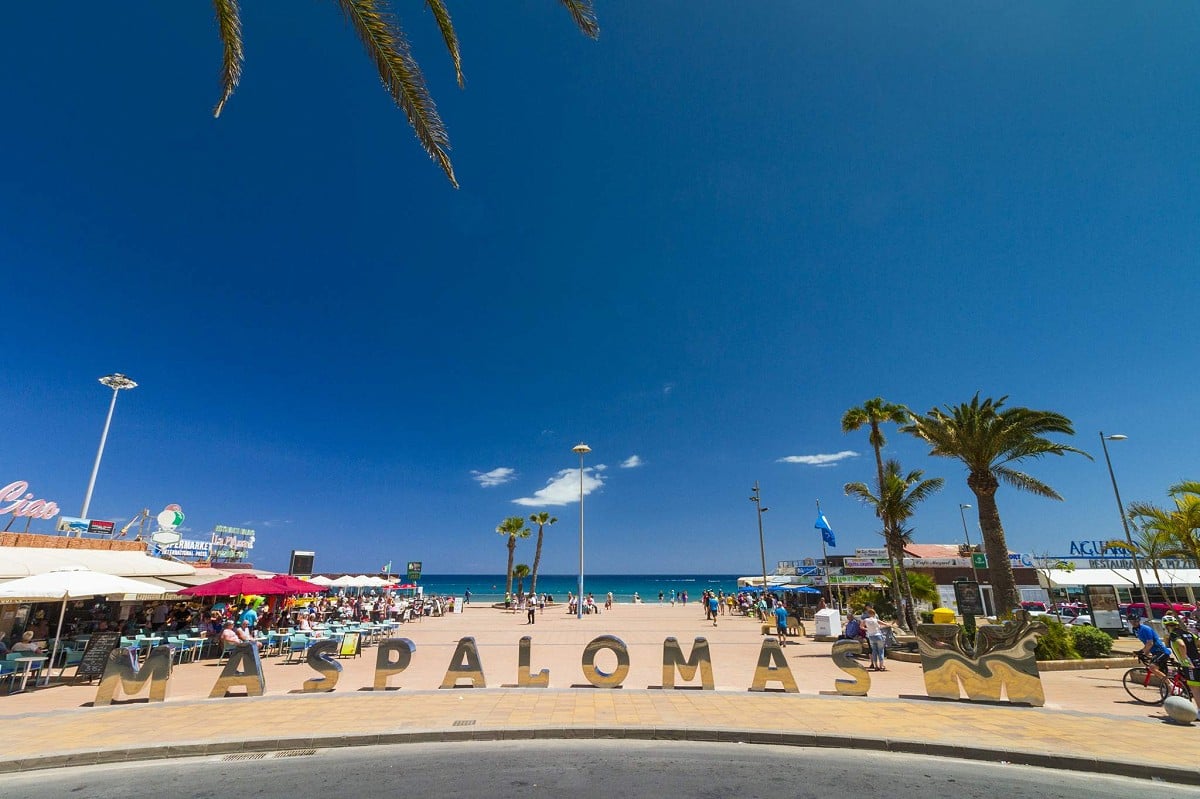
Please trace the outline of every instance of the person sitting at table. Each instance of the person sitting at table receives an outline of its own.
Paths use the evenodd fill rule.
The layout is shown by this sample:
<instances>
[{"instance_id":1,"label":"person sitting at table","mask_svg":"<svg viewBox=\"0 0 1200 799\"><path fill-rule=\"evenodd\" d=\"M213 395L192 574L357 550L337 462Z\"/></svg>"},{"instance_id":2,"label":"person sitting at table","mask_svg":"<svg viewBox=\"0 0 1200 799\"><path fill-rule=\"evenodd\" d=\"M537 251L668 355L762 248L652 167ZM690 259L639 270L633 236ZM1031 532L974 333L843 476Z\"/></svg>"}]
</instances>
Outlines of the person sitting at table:
<instances>
[{"instance_id":1,"label":"person sitting at table","mask_svg":"<svg viewBox=\"0 0 1200 799\"><path fill-rule=\"evenodd\" d=\"M240 642L245 642L252 643L257 647L259 643L253 634L253 630L248 621L243 620L236 630L236 635Z\"/></svg>"},{"instance_id":2,"label":"person sitting at table","mask_svg":"<svg viewBox=\"0 0 1200 799\"><path fill-rule=\"evenodd\" d=\"M14 644L10 651L15 652L26 652L38 655L41 651L40 647L33 643L34 633L32 630L28 630L23 633L20 641Z\"/></svg>"},{"instance_id":3,"label":"person sitting at table","mask_svg":"<svg viewBox=\"0 0 1200 799\"><path fill-rule=\"evenodd\" d=\"M223 628L220 634L219 639L223 646L231 647L240 644L242 641L234 627L234 623L231 619L223 622Z\"/></svg>"},{"instance_id":4,"label":"person sitting at table","mask_svg":"<svg viewBox=\"0 0 1200 799\"><path fill-rule=\"evenodd\" d=\"M312 631L312 625L309 618L309 614L305 612L300 612L296 626L297 630L308 631Z\"/></svg>"}]
</instances>

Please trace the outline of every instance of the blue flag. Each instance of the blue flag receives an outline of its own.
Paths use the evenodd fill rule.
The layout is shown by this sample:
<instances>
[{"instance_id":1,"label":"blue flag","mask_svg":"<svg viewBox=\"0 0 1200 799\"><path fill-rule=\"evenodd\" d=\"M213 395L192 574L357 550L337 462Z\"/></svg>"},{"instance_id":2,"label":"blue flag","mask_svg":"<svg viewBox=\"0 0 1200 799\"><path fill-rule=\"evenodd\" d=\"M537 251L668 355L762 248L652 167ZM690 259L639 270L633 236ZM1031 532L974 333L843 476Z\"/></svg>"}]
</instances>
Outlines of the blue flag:
<instances>
[{"instance_id":1,"label":"blue flag","mask_svg":"<svg viewBox=\"0 0 1200 799\"><path fill-rule=\"evenodd\" d=\"M834 533L828 522L823 514L819 513L814 525L815 529L821 530L822 539L828 546L835 547L836 543Z\"/></svg>"}]
</instances>

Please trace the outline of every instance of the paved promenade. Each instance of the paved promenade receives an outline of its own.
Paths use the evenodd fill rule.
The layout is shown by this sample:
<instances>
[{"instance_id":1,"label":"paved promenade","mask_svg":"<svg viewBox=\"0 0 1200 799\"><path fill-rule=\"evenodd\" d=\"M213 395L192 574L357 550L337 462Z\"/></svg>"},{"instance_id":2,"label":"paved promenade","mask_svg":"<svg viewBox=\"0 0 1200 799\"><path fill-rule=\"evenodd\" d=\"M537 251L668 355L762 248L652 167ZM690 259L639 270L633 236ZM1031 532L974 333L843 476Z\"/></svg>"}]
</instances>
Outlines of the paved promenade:
<instances>
[{"instance_id":1,"label":"paved promenade","mask_svg":"<svg viewBox=\"0 0 1200 799\"><path fill-rule=\"evenodd\" d=\"M523 625L523 617L475 607L463 615L405 625L399 632L418 646L409 670L392 679L401 689L371 693L374 649L348 662L333 694L303 695L294 693L313 672L305 665L286 665L267 658L268 696L205 699L220 669L210 661L177 666L164 704L135 698L128 704L92 709L95 685L61 685L0 699L0 725L22 731L0 741L0 771L148 758L413 741L569 737L719 740L819 746L856 747L1002 761L1129 775L1155 774L1167 780L1200 783L1200 727L1167 724L1160 708L1133 704L1120 686L1121 670L1044 673L1046 708L928 699L918 664L891 662L887 673L874 674L870 698L830 696L838 672L828 657L829 645L810 641L784 649L802 693L748 693L761 640L756 622L725 616L716 628L704 623L697 607L622 606L607 614L582 620L549 611L535 626ZM668 634L677 637L687 652L695 635L710 641L717 691L660 689L662 641ZM622 689L574 688L584 682L579 663L585 643L604 632L620 636L630 647L631 669ZM476 636L489 688L437 690L460 636ZM551 669L549 689L517 689L516 682L517 640L525 633L533 637L532 670ZM1145 759L1146 741L1153 741L1153 764Z\"/></svg>"}]
</instances>

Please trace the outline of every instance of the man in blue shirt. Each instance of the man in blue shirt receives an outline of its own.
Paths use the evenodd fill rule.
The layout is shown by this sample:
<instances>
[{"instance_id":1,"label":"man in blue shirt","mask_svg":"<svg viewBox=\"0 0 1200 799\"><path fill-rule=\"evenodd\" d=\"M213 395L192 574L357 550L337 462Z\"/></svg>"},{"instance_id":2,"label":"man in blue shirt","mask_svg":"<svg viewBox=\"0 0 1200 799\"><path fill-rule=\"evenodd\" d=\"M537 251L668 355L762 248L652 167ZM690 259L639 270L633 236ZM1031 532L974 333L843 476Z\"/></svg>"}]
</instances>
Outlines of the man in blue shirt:
<instances>
[{"instance_id":1,"label":"man in blue shirt","mask_svg":"<svg viewBox=\"0 0 1200 799\"><path fill-rule=\"evenodd\" d=\"M240 622L248 622L248 626L253 630L257 626L258 620L258 615L252 606L247 606L242 612L238 620Z\"/></svg>"},{"instance_id":2,"label":"man in blue shirt","mask_svg":"<svg viewBox=\"0 0 1200 799\"><path fill-rule=\"evenodd\" d=\"M707 611L711 617L713 626L717 626L717 620L719 605L719 600L715 594L710 593L707 600Z\"/></svg>"},{"instance_id":3,"label":"man in blue shirt","mask_svg":"<svg viewBox=\"0 0 1200 799\"><path fill-rule=\"evenodd\" d=\"M1157 633L1150 624L1143 624L1140 617L1134 616L1131 620L1132 631L1143 645L1142 649L1139 653L1139 658L1144 660L1152 671L1156 672L1165 677L1169 651L1166 647Z\"/></svg>"},{"instance_id":4,"label":"man in blue shirt","mask_svg":"<svg viewBox=\"0 0 1200 799\"><path fill-rule=\"evenodd\" d=\"M788 645L786 639L788 623L788 612L786 607L781 603L776 605L772 611L775 617L777 630L780 640L780 645L784 646Z\"/></svg>"}]
</instances>

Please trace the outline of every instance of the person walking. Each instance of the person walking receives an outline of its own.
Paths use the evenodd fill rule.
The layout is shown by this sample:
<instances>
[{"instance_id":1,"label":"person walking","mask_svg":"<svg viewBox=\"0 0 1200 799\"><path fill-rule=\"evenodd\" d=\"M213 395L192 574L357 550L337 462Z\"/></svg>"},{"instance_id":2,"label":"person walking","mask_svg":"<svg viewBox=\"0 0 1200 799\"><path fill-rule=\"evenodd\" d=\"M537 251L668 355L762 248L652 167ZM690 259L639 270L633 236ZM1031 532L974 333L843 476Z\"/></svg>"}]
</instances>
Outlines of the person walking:
<instances>
[{"instance_id":1,"label":"person walking","mask_svg":"<svg viewBox=\"0 0 1200 799\"><path fill-rule=\"evenodd\" d=\"M534 596L533 595L529 595L526 600L527 612L527 624L535 624L538 606Z\"/></svg>"},{"instance_id":2,"label":"person walking","mask_svg":"<svg viewBox=\"0 0 1200 799\"><path fill-rule=\"evenodd\" d=\"M885 663L885 633L890 626L879 620L874 609L869 607L864 611L862 623L867 633L867 638L870 649L870 670L881 671L886 671Z\"/></svg>"},{"instance_id":3,"label":"person walking","mask_svg":"<svg viewBox=\"0 0 1200 799\"><path fill-rule=\"evenodd\" d=\"M469 605L471 601L471 592L469 588L467 588L464 593L464 604Z\"/></svg>"},{"instance_id":4,"label":"person walking","mask_svg":"<svg viewBox=\"0 0 1200 799\"><path fill-rule=\"evenodd\" d=\"M715 594L710 593L708 597L708 612L711 617L713 626L717 626L717 618L719 610L719 600Z\"/></svg>"},{"instance_id":5,"label":"person walking","mask_svg":"<svg viewBox=\"0 0 1200 799\"><path fill-rule=\"evenodd\" d=\"M775 619L776 625L776 630L779 637L781 647L787 645L787 639L788 617L787 609L781 604L777 604L771 611Z\"/></svg>"}]
</instances>

